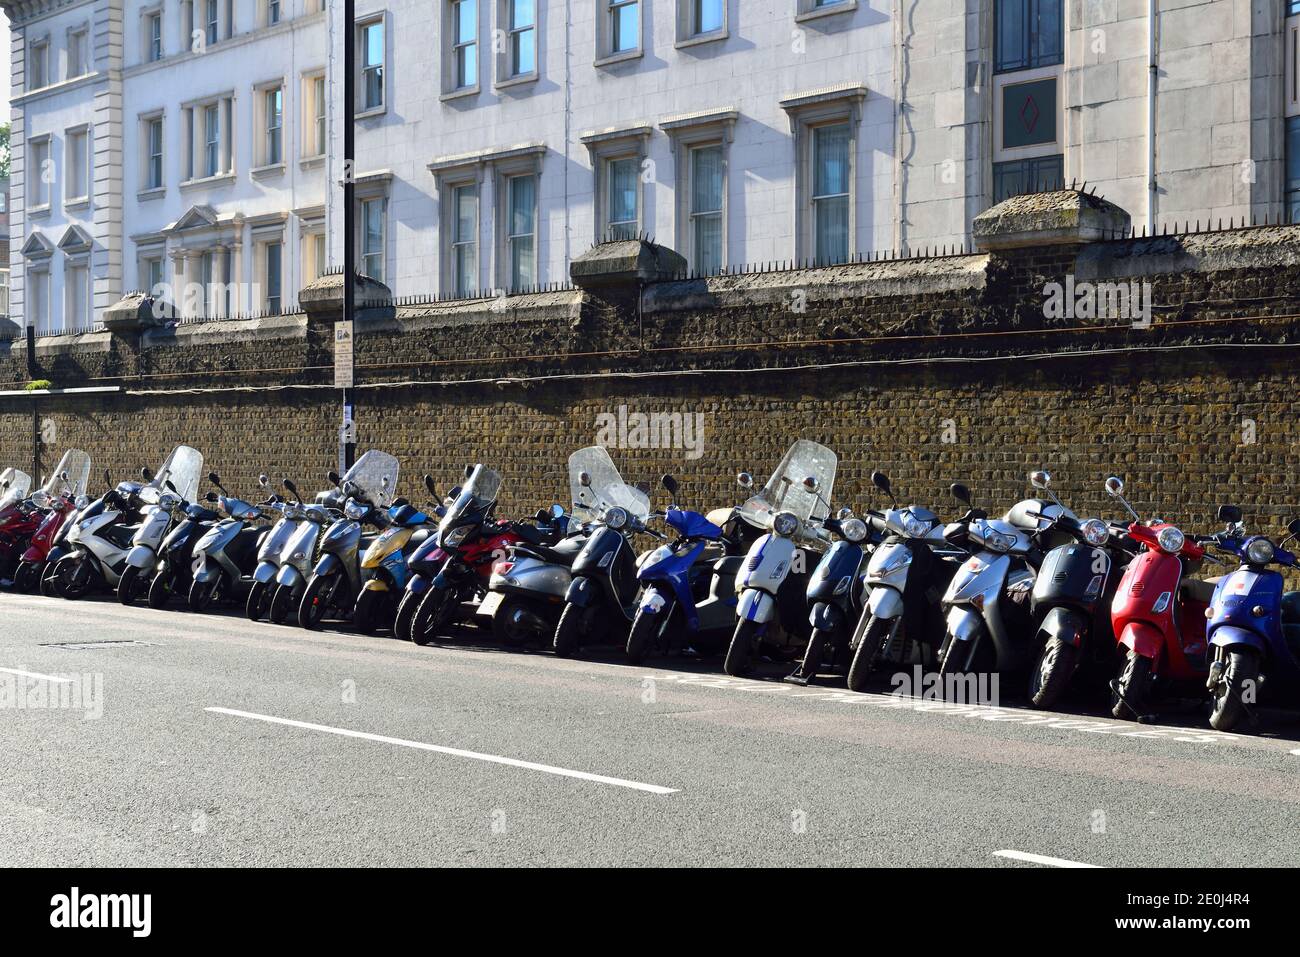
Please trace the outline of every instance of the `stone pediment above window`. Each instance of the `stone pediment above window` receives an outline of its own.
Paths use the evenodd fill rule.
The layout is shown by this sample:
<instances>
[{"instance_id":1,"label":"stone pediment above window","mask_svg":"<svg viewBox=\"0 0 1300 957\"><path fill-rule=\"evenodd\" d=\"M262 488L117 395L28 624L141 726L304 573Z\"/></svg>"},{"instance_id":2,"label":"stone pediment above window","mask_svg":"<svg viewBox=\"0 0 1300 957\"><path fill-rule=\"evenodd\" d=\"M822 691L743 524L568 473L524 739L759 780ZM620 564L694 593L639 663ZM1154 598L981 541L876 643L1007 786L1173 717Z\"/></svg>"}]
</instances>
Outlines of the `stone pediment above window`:
<instances>
[{"instance_id":1,"label":"stone pediment above window","mask_svg":"<svg viewBox=\"0 0 1300 957\"><path fill-rule=\"evenodd\" d=\"M216 226L219 218L216 212L210 205L197 205L192 207L176 221L165 228L163 232L171 232L192 229L204 229Z\"/></svg>"},{"instance_id":2,"label":"stone pediment above window","mask_svg":"<svg viewBox=\"0 0 1300 957\"><path fill-rule=\"evenodd\" d=\"M77 225L70 225L58 242L58 249L62 252L69 255L75 255L87 253L91 250L93 243L91 236L81 227Z\"/></svg>"},{"instance_id":3,"label":"stone pediment above window","mask_svg":"<svg viewBox=\"0 0 1300 957\"><path fill-rule=\"evenodd\" d=\"M45 259L51 256L54 250L54 246L48 238L41 233L35 231L25 241L20 251L25 259Z\"/></svg>"},{"instance_id":4,"label":"stone pediment above window","mask_svg":"<svg viewBox=\"0 0 1300 957\"><path fill-rule=\"evenodd\" d=\"M862 102L868 97L868 89L864 85L851 83L824 87L792 94L782 98L778 104L788 115L793 130L801 123L816 122L828 117L847 116L856 123L859 118Z\"/></svg>"}]
</instances>

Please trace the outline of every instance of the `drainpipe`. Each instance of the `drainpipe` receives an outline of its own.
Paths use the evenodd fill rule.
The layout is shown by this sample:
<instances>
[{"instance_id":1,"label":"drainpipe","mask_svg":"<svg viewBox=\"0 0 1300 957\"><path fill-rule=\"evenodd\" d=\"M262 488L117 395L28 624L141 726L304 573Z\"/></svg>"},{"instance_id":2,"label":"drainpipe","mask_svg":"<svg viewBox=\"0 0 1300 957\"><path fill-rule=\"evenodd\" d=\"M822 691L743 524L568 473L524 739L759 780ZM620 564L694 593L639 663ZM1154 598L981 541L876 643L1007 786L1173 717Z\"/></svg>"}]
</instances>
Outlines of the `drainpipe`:
<instances>
[{"instance_id":1,"label":"drainpipe","mask_svg":"<svg viewBox=\"0 0 1300 957\"><path fill-rule=\"evenodd\" d=\"M1157 186L1156 181L1156 101L1158 74L1157 51L1157 0L1148 0L1148 78L1147 101L1147 182L1148 189L1147 208L1147 225L1149 234L1154 234L1156 227Z\"/></svg>"}]
</instances>

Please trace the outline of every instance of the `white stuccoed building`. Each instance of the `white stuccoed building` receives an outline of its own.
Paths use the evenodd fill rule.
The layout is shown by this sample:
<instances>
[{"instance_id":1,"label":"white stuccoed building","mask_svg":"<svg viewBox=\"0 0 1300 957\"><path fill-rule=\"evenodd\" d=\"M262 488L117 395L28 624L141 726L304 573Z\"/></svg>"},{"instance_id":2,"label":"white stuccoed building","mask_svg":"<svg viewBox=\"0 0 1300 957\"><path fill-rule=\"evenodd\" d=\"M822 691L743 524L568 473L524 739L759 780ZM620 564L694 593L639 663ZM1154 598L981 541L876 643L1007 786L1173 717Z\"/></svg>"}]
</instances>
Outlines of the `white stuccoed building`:
<instances>
[{"instance_id":1,"label":"white stuccoed building","mask_svg":"<svg viewBox=\"0 0 1300 957\"><path fill-rule=\"evenodd\" d=\"M166 286L167 297L185 317L272 313L293 306L297 290L324 268L327 20L322 0L28 0L3 3L12 25L13 132L11 237L15 251L11 313L45 332L86 330L127 291Z\"/></svg>"},{"instance_id":2,"label":"white stuccoed building","mask_svg":"<svg viewBox=\"0 0 1300 957\"><path fill-rule=\"evenodd\" d=\"M646 234L680 251L697 271L790 259L832 261L887 249L919 249L966 243L973 216L1010 193L1085 180L1148 229L1300 215L1300 0L566 0L357 0L357 22L344 24L342 4L300 0L0 0L13 21L13 312L48 330L81 327L127 290L164 282L236 284L180 305L187 315L241 314L289 307L301 285L342 256L340 129L344 43L357 45L357 262L400 296L487 293L566 280L569 261L602 236Z\"/></svg>"}]
</instances>

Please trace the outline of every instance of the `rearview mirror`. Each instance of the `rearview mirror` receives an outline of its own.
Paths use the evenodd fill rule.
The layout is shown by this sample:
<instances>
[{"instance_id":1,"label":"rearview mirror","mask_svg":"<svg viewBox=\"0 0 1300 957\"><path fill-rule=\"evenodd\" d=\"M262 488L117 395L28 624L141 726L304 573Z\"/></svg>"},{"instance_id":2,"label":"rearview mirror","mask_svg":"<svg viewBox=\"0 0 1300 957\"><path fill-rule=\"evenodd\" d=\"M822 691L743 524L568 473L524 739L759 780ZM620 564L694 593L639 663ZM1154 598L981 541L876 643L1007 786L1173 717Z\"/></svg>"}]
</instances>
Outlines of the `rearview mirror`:
<instances>
[{"instance_id":1,"label":"rearview mirror","mask_svg":"<svg viewBox=\"0 0 1300 957\"><path fill-rule=\"evenodd\" d=\"M557 520L565 516L565 512L564 507L557 503L552 505L550 511L551 518Z\"/></svg>"},{"instance_id":2,"label":"rearview mirror","mask_svg":"<svg viewBox=\"0 0 1300 957\"><path fill-rule=\"evenodd\" d=\"M747 489L752 488L753 484L753 479L751 474L745 471L740 471L737 476L737 481L740 486Z\"/></svg>"},{"instance_id":3,"label":"rearview mirror","mask_svg":"<svg viewBox=\"0 0 1300 957\"><path fill-rule=\"evenodd\" d=\"M1033 487L1042 490L1046 490L1050 485L1052 479L1049 472L1042 470L1037 470L1029 474L1029 479Z\"/></svg>"},{"instance_id":4,"label":"rearview mirror","mask_svg":"<svg viewBox=\"0 0 1300 957\"><path fill-rule=\"evenodd\" d=\"M1125 486L1123 482L1119 477L1111 476L1105 480L1105 490L1110 496L1115 497L1122 495Z\"/></svg>"},{"instance_id":5,"label":"rearview mirror","mask_svg":"<svg viewBox=\"0 0 1300 957\"><path fill-rule=\"evenodd\" d=\"M298 495L298 491L294 482L291 479L285 478L282 483L283 487L296 497Z\"/></svg>"},{"instance_id":6,"label":"rearview mirror","mask_svg":"<svg viewBox=\"0 0 1300 957\"><path fill-rule=\"evenodd\" d=\"M950 493L955 500L969 507L971 503L970 494L968 487L961 483L953 483L950 487Z\"/></svg>"},{"instance_id":7,"label":"rearview mirror","mask_svg":"<svg viewBox=\"0 0 1300 957\"><path fill-rule=\"evenodd\" d=\"M810 492L815 493L819 490L820 484L816 476L806 476L802 483L805 489Z\"/></svg>"},{"instance_id":8,"label":"rearview mirror","mask_svg":"<svg viewBox=\"0 0 1300 957\"><path fill-rule=\"evenodd\" d=\"M423 483L430 496L435 499L438 497L432 474L425 473L423 477Z\"/></svg>"},{"instance_id":9,"label":"rearview mirror","mask_svg":"<svg viewBox=\"0 0 1300 957\"><path fill-rule=\"evenodd\" d=\"M205 496L205 500L210 503L215 503L220 499L215 492L208 491Z\"/></svg>"},{"instance_id":10,"label":"rearview mirror","mask_svg":"<svg viewBox=\"0 0 1300 957\"><path fill-rule=\"evenodd\" d=\"M881 471L877 470L872 473L871 478L874 486L888 495L892 495L890 481L886 475Z\"/></svg>"},{"instance_id":11,"label":"rearview mirror","mask_svg":"<svg viewBox=\"0 0 1300 957\"><path fill-rule=\"evenodd\" d=\"M672 475L664 474L661 478L661 483L670 495L676 496L679 487L678 483Z\"/></svg>"},{"instance_id":12,"label":"rearview mirror","mask_svg":"<svg viewBox=\"0 0 1300 957\"><path fill-rule=\"evenodd\" d=\"M332 469L327 472L327 476L330 482L335 486L339 486L341 482L341 478L335 470Z\"/></svg>"},{"instance_id":13,"label":"rearview mirror","mask_svg":"<svg viewBox=\"0 0 1300 957\"><path fill-rule=\"evenodd\" d=\"M1221 505L1217 511L1217 516L1218 520L1227 524L1234 524L1242 520L1242 510L1237 506L1233 505Z\"/></svg>"},{"instance_id":14,"label":"rearview mirror","mask_svg":"<svg viewBox=\"0 0 1300 957\"><path fill-rule=\"evenodd\" d=\"M1294 536L1296 535L1300 535L1300 518L1294 519L1288 524L1287 529L1290 534Z\"/></svg>"},{"instance_id":15,"label":"rearview mirror","mask_svg":"<svg viewBox=\"0 0 1300 957\"><path fill-rule=\"evenodd\" d=\"M591 485L591 477L589 473L583 470L579 475L579 484L588 489Z\"/></svg>"},{"instance_id":16,"label":"rearview mirror","mask_svg":"<svg viewBox=\"0 0 1300 957\"><path fill-rule=\"evenodd\" d=\"M152 479L152 474L151 470L146 467L141 467L140 472L141 477L147 482Z\"/></svg>"},{"instance_id":17,"label":"rearview mirror","mask_svg":"<svg viewBox=\"0 0 1300 957\"><path fill-rule=\"evenodd\" d=\"M265 488L269 486L269 477L265 473L259 474L258 480L259 486Z\"/></svg>"}]
</instances>

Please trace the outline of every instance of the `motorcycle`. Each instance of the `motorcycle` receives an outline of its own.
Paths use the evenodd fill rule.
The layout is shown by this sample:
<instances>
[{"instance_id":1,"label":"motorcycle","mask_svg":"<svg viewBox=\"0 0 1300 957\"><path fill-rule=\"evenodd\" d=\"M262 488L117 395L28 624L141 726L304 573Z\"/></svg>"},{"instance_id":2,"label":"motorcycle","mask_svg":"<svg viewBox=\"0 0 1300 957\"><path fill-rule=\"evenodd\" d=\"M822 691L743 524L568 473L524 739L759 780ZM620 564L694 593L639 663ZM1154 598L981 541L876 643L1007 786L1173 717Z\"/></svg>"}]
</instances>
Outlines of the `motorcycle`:
<instances>
[{"instance_id":1,"label":"motorcycle","mask_svg":"<svg viewBox=\"0 0 1300 957\"><path fill-rule=\"evenodd\" d=\"M688 639L697 652L708 655L720 652L735 628L737 600L735 585L745 560L744 552L765 529L752 525L746 513L734 508L715 509L707 515L670 505L660 516L678 535L641 558L637 573L640 590L625 649L629 661L638 665L652 650L667 651L677 638ZM671 497L675 497L680 487L672 475L664 475L660 481Z\"/></svg>"},{"instance_id":2,"label":"motorcycle","mask_svg":"<svg viewBox=\"0 0 1300 957\"><path fill-rule=\"evenodd\" d=\"M808 582L805 598L810 609L809 620L812 629L804 656L797 669L782 680L802 687L811 684L826 664L826 651L831 651L830 667L843 671L845 652L849 650L848 625L859 618L864 607L863 564L883 540L878 513L869 513L866 520L856 517L848 507L840 509L837 518L825 520L825 529L838 538L822 557Z\"/></svg>"},{"instance_id":3,"label":"motorcycle","mask_svg":"<svg viewBox=\"0 0 1300 957\"><path fill-rule=\"evenodd\" d=\"M403 593L409 574L407 559L411 552L428 538L433 527L429 515L409 503L399 500L388 511L389 525L370 544L361 559L361 571L366 577L353 609L352 623L355 630L365 635L389 624L395 615L399 594ZM425 475L425 485L436 501L432 477Z\"/></svg>"},{"instance_id":4,"label":"motorcycle","mask_svg":"<svg viewBox=\"0 0 1300 957\"><path fill-rule=\"evenodd\" d=\"M81 450L70 449L65 452L58 465L43 487L30 495L32 504L41 511L40 523L32 534L14 572L13 589L26 594L37 590L56 540L70 517L77 510L76 501L85 497L91 465L89 456Z\"/></svg>"},{"instance_id":5,"label":"motorcycle","mask_svg":"<svg viewBox=\"0 0 1300 957\"><path fill-rule=\"evenodd\" d=\"M1199 569L1206 557L1204 547L1172 524L1157 520L1145 525L1123 496L1124 483L1114 476L1106 480L1106 492L1122 504L1133 520L1126 532L1142 550L1129 564L1119 582L1111 608L1111 624L1123 659L1118 677L1111 682L1111 712L1117 719L1130 716L1142 723L1151 720L1147 707L1155 691L1163 687L1172 690L1202 688L1210 673L1205 613L1213 596L1215 584L1187 577Z\"/></svg>"},{"instance_id":6,"label":"motorcycle","mask_svg":"<svg viewBox=\"0 0 1300 957\"><path fill-rule=\"evenodd\" d=\"M809 631L805 600L809 551L825 552L830 544L823 524L830 516L830 502L837 465L836 453L818 443L800 439L789 448L769 482L740 507L737 514L765 532L750 545L744 568L734 583L739 596L733 633L724 662L724 672L735 677L749 673L758 644L765 643L779 648L801 641L806 646ZM742 488L753 489L753 479L744 471L737 477Z\"/></svg>"},{"instance_id":7,"label":"motorcycle","mask_svg":"<svg viewBox=\"0 0 1300 957\"><path fill-rule=\"evenodd\" d=\"M570 578L552 640L553 651L560 657L570 657L598 633L616 632L621 644L636 614L637 577L637 558L631 542L636 534L644 532L663 539L663 535L647 527L651 513L649 497L644 491L625 483L604 447L592 447L575 452L569 461L574 518L584 520L588 535L571 563Z\"/></svg>"},{"instance_id":8,"label":"motorcycle","mask_svg":"<svg viewBox=\"0 0 1300 957\"><path fill-rule=\"evenodd\" d=\"M1050 709L1060 700L1079 669L1113 670L1115 642L1110 611L1118 582L1117 570L1125 566L1137 548L1122 525L1113 525L1096 518L1080 521L1061 513L1052 524L1071 539L1048 552L1033 585L1030 609L1036 624L1035 646L1040 650L1030 671L1029 698L1032 707ZM1042 470L1031 477L1035 486L1047 490L1052 478Z\"/></svg>"},{"instance_id":9,"label":"motorcycle","mask_svg":"<svg viewBox=\"0 0 1300 957\"><path fill-rule=\"evenodd\" d=\"M191 447L179 446L169 457L160 470L139 493L140 501L145 505L141 523L134 536L116 590L119 601L126 606L132 604L140 592L151 586L156 573L162 542L174 525L185 519L185 509L196 497L203 465L203 456Z\"/></svg>"},{"instance_id":10,"label":"motorcycle","mask_svg":"<svg viewBox=\"0 0 1300 957\"><path fill-rule=\"evenodd\" d=\"M192 612L203 613L217 600L242 601L251 588L253 567L261 541L270 529L266 521L279 500L274 495L260 505L236 498L223 486L217 472L208 472L208 480L221 494L207 493L206 501L218 504L218 511L226 516L205 532L193 546L191 562L191 582L187 595L187 606Z\"/></svg>"},{"instance_id":11,"label":"motorcycle","mask_svg":"<svg viewBox=\"0 0 1300 957\"><path fill-rule=\"evenodd\" d=\"M66 599L78 600L95 587L115 589L123 571L132 541L141 521L142 504L138 495L145 486L145 482L123 481L112 487L110 475L105 471L104 480L111 487L98 499L80 510L65 539L66 552L52 562L50 570L50 591ZM149 469L141 469L142 476L149 476Z\"/></svg>"},{"instance_id":12,"label":"motorcycle","mask_svg":"<svg viewBox=\"0 0 1300 957\"><path fill-rule=\"evenodd\" d=\"M572 577L572 567L592 531L587 525L575 525L559 503L548 509L538 509L531 524L519 523L513 526L522 540L508 547L506 557L492 564L487 593L478 609L478 615L491 615L494 640L504 644L520 644L540 637L552 639Z\"/></svg>"},{"instance_id":13,"label":"motorcycle","mask_svg":"<svg viewBox=\"0 0 1300 957\"><path fill-rule=\"evenodd\" d=\"M922 663L930 663L944 633L944 620L939 601L956 573L955 553L945 537L945 526L934 511L915 505L900 508L887 475L879 471L872 473L873 484L890 498L892 507L873 519L885 537L869 558L863 584L867 597L849 642L853 655L846 682L850 691L863 692L875 667L888 658L905 665L912 659L913 647L919 644ZM984 512L969 508L969 491L958 482L949 489L955 499L967 502L968 512L954 524L961 529L967 521L986 517Z\"/></svg>"},{"instance_id":14,"label":"motorcycle","mask_svg":"<svg viewBox=\"0 0 1300 957\"><path fill-rule=\"evenodd\" d=\"M6 469L0 482L0 581L10 585L21 555L31 537L40 525L42 516L28 501L33 479L26 473L12 468Z\"/></svg>"},{"instance_id":15,"label":"motorcycle","mask_svg":"<svg viewBox=\"0 0 1300 957\"><path fill-rule=\"evenodd\" d=\"M343 518L335 522L324 532L319 544L319 555L298 607L298 624L305 629L316 630L331 612L345 617L351 614L361 591L362 575L359 558L363 549L369 546L371 538L363 534L363 525L381 530L389 524L385 511L391 502L399 472L399 462L391 454L371 449L360 457L344 477L340 489L346 500L343 507Z\"/></svg>"},{"instance_id":16,"label":"motorcycle","mask_svg":"<svg viewBox=\"0 0 1300 957\"><path fill-rule=\"evenodd\" d=\"M493 564L505 558L510 547L523 541L517 529L509 523L499 523L492 520L501 483L501 474L480 464L467 469L467 478L439 523L437 534L414 553L412 563L421 579L436 567L431 577L425 578L423 592L413 577L403 602L414 599L417 603L410 621L410 637L416 644L427 645L452 621L462 603L485 595Z\"/></svg>"},{"instance_id":17,"label":"motorcycle","mask_svg":"<svg viewBox=\"0 0 1300 957\"><path fill-rule=\"evenodd\" d=\"M976 674L1017 672L1028 667L1034 631L1027 601L1045 550L1062 543L1060 533L1051 531L1052 521L1062 515L1076 517L1049 492L1052 500L1026 499L1016 504L999 521L980 517L944 530L947 541L967 547L972 553L955 573L940 603L946 619L946 634L940 652L940 679L946 693L970 688L968 678ZM959 485L954 494L966 491Z\"/></svg>"},{"instance_id":18,"label":"motorcycle","mask_svg":"<svg viewBox=\"0 0 1300 957\"><path fill-rule=\"evenodd\" d=\"M1285 546L1300 533L1300 518L1287 524L1288 536L1276 545L1263 534L1247 536L1241 523L1241 510L1235 506L1225 506L1219 509L1219 519L1228 523L1228 530L1207 540L1216 548L1240 560L1240 566L1217 581L1209 610L1208 637L1213 654L1206 685L1212 696L1210 725L1219 731L1232 731L1250 712L1264 689L1275 702L1285 695L1294 701L1300 693L1300 592L1284 592L1283 574L1271 566L1295 569L1300 562Z\"/></svg>"}]
</instances>

